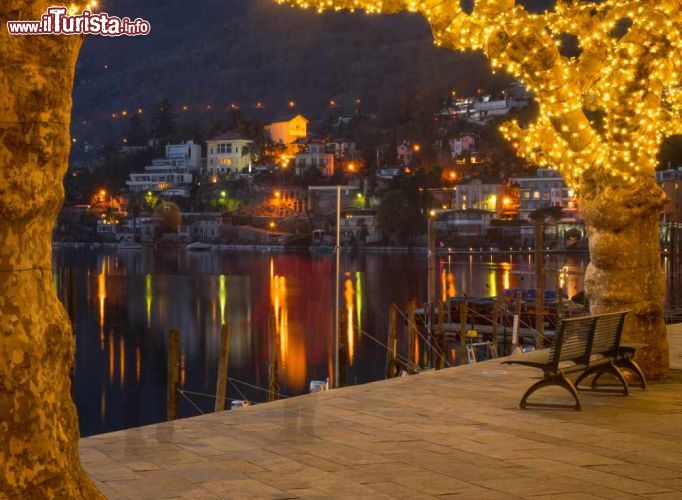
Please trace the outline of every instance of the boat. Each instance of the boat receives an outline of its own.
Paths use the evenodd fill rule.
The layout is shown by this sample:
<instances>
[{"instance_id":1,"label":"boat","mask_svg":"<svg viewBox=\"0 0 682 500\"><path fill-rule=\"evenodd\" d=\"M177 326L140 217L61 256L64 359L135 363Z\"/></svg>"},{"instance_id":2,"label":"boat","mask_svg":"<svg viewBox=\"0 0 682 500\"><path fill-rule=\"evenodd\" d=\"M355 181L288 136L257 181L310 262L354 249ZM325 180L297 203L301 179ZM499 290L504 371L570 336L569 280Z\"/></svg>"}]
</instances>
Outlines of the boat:
<instances>
[{"instance_id":1,"label":"boat","mask_svg":"<svg viewBox=\"0 0 682 500\"><path fill-rule=\"evenodd\" d=\"M187 251L196 252L210 251L212 247L211 245L203 242L194 242L196 243L189 244L185 247Z\"/></svg>"},{"instance_id":2,"label":"boat","mask_svg":"<svg viewBox=\"0 0 682 500\"><path fill-rule=\"evenodd\" d=\"M134 234L123 234L116 245L117 250L122 251L135 251L143 249L143 245L135 240Z\"/></svg>"}]
</instances>

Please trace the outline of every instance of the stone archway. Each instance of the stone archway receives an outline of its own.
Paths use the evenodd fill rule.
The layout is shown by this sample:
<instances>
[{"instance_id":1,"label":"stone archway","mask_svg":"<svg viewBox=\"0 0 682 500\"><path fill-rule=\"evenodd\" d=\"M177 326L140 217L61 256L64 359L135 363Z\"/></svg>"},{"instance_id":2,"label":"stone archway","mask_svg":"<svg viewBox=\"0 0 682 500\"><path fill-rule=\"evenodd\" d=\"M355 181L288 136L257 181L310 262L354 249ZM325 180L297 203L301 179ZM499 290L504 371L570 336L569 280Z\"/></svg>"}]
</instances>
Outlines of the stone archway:
<instances>
[{"instance_id":1,"label":"stone archway","mask_svg":"<svg viewBox=\"0 0 682 500\"><path fill-rule=\"evenodd\" d=\"M80 466L78 447L78 417L70 393L69 371L74 359L74 345L70 323L53 287L51 264L51 230L64 198L62 179L67 168L70 143L71 96L75 66L82 37L48 36L8 36L6 20L38 20L52 3L45 1L19 0L0 2L0 163L2 170L0 177L0 356L0 496L27 498L103 498Z\"/></svg>"}]
</instances>

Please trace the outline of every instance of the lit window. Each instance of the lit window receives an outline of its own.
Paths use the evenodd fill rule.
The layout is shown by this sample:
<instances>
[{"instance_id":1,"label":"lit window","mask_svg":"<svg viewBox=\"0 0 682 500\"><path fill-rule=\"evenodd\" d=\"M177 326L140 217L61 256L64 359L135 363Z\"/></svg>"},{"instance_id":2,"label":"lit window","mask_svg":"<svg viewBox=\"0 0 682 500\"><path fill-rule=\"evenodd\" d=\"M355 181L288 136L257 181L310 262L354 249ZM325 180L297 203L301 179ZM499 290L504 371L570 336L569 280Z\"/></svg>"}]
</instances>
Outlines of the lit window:
<instances>
[{"instance_id":1,"label":"lit window","mask_svg":"<svg viewBox=\"0 0 682 500\"><path fill-rule=\"evenodd\" d=\"M533 199L538 200L540 199L540 193L539 191L535 191L533 194Z\"/></svg>"}]
</instances>

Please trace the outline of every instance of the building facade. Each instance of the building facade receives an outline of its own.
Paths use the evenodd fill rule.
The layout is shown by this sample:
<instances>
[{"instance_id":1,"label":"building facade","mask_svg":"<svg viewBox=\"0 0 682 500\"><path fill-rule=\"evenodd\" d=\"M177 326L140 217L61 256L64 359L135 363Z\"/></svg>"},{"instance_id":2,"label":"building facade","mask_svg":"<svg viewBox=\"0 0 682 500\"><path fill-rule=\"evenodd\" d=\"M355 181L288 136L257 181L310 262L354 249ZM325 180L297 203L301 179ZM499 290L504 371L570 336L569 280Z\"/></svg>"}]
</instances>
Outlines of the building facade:
<instances>
[{"instance_id":1,"label":"building facade","mask_svg":"<svg viewBox=\"0 0 682 500\"><path fill-rule=\"evenodd\" d=\"M131 173L126 183L129 191L133 193L144 192L151 192L158 193L165 197L188 197L193 180L193 176L198 172L201 162L201 146L190 141L179 144L170 144L166 146L165 157L152 160L152 164L145 167L144 172Z\"/></svg>"},{"instance_id":2,"label":"building facade","mask_svg":"<svg viewBox=\"0 0 682 500\"><path fill-rule=\"evenodd\" d=\"M276 120L264 127L264 132L266 140L272 144L288 147L298 140L307 138L308 132L308 121L302 114L296 114L283 117Z\"/></svg>"},{"instance_id":3,"label":"building facade","mask_svg":"<svg viewBox=\"0 0 682 500\"><path fill-rule=\"evenodd\" d=\"M203 173L209 175L223 175L231 173L239 173L252 168L252 149L253 141L238 134L233 132L229 132L207 140L207 153L206 162Z\"/></svg>"},{"instance_id":4,"label":"building facade","mask_svg":"<svg viewBox=\"0 0 682 500\"><path fill-rule=\"evenodd\" d=\"M468 210L472 209L488 211L494 213L498 218L502 217L506 202L508 199L507 182L491 177L473 177L465 180L456 185L454 208L458 210Z\"/></svg>"},{"instance_id":5,"label":"building facade","mask_svg":"<svg viewBox=\"0 0 682 500\"><path fill-rule=\"evenodd\" d=\"M334 174L335 166L335 154L327 152L325 143L315 141L307 144L303 150L295 155L295 163L297 175L301 175L309 168L313 167L319 169L323 176L330 177Z\"/></svg>"},{"instance_id":6,"label":"building facade","mask_svg":"<svg viewBox=\"0 0 682 500\"><path fill-rule=\"evenodd\" d=\"M560 206L563 210L562 221L581 221L579 201L574 190L567 186L559 172L552 169L538 169L534 176L515 177L509 180L518 190L519 218L524 219L529 219L530 214L538 209Z\"/></svg>"},{"instance_id":7,"label":"building facade","mask_svg":"<svg viewBox=\"0 0 682 500\"><path fill-rule=\"evenodd\" d=\"M662 218L664 222L682 222L682 168L678 168L656 172L657 181L668 197L668 201L665 206Z\"/></svg>"}]
</instances>

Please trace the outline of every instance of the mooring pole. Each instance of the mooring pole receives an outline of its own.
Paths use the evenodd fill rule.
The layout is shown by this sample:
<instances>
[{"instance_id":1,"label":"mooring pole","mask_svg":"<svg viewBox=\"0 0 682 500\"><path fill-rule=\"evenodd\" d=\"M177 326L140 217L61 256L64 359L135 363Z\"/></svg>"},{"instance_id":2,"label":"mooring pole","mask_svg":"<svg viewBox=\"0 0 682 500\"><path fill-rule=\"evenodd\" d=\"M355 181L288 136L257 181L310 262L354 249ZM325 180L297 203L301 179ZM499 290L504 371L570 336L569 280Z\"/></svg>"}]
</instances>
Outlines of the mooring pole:
<instances>
[{"instance_id":1,"label":"mooring pole","mask_svg":"<svg viewBox=\"0 0 682 500\"><path fill-rule=\"evenodd\" d=\"M466 359L468 359L466 349L467 327L468 305L467 301L461 301L460 304L460 346L461 350L460 359L460 364L463 364Z\"/></svg>"},{"instance_id":2,"label":"mooring pole","mask_svg":"<svg viewBox=\"0 0 682 500\"><path fill-rule=\"evenodd\" d=\"M340 227L341 213L341 186L337 184L336 189L337 193L336 208L336 236L335 255L336 259L335 266L335 316L335 329L334 333L335 337L334 350L335 350L334 383L334 387L339 387L340 375L339 354L340 330L340 273L341 231Z\"/></svg>"},{"instance_id":3,"label":"mooring pole","mask_svg":"<svg viewBox=\"0 0 682 500\"><path fill-rule=\"evenodd\" d=\"M231 332L229 323L227 323L221 327L221 336L216 391L215 412L223 411L225 408L225 403L228 379L228 373L230 350L230 342Z\"/></svg>"},{"instance_id":4,"label":"mooring pole","mask_svg":"<svg viewBox=\"0 0 682 500\"><path fill-rule=\"evenodd\" d=\"M414 301L410 301L408 307L407 344L408 374L414 374L416 370L416 361L415 352L416 348L415 344L416 340L416 332L415 315L416 305Z\"/></svg>"},{"instance_id":5,"label":"mooring pole","mask_svg":"<svg viewBox=\"0 0 682 500\"><path fill-rule=\"evenodd\" d=\"M514 320L512 334L512 342L511 347L512 351L519 345L522 343L519 334L519 328L521 320L522 306L522 291L516 291L515 311Z\"/></svg>"},{"instance_id":6,"label":"mooring pole","mask_svg":"<svg viewBox=\"0 0 682 500\"><path fill-rule=\"evenodd\" d=\"M391 304L389 308L389 323L388 334L386 372L388 378L393 378L393 373L391 368L396 366L397 356L397 308L395 304Z\"/></svg>"},{"instance_id":7,"label":"mooring pole","mask_svg":"<svg viewBox=\"0 0 682 500\"><path fill-rule=\"evenodd\" d=\"M268 323L267 328L269 348L269 365L267 401L270 402L277 400L279 392L278 379L278 350L279 344L278 340L276 323L277 319L273 308L268 315Z\"/></svg>"},{"instance_id":8,"label":"mooring pole","mask_svg":"<svg viewBox=\"0 0 682 500\"><path fill-rule=\"evenodd\" d=\"M544 248L544 220L538 217L535 221L535 255L536 277L536 288L537 292L536 303L536 333L537 331L536 345L538 349L542 348L544 344Z\"/></svg>"},{"instance_id":9,"label":"mooring pole","mask_svg":"<svg viewBox=\"0 0 682 500\"><path fill-rule=\"evenodd\" d=\"M496 297L493 303L492 318L492 350L494 353L494 357L497 357L498 333L498 326L500 306L500 297Z\"/></svg>"},{"instance_id":10,"label":"mooring pole","mask_svg":"<svg viewBox=\"0 0 682 500\"><path fill-rule=\"evenodd\" d=\"M167 420L169 421L177 419L178 399L179 369L180 359L180 334L178 330L171 330L168 335L168 348L167 371Z\"/></svg>"},{"instance_id":11,"label":"mooring pole","mask_svg":"<svg viewBox=\"0 0 682 500\"><path fill-rule=\"evenodd\" d=\"M445 366L445 334L444 315L445 301L440 301L438 307L438 348L439 354L437 364L437 369L443 369Z\"/></svg>"},{"instance_id":12,"label":"mooring pole","mask_svg":"<svg viewBox=\"0 0 682 500\"><path fill-rule=\"evenodd\" d=\"M436 295L437 297L436 286L436 242L435 219L433 214L428 217L428 271L428 304L425 308L425 314L428 314L428 337L432 337L434 320L432 314Z\"/></svg>"}]
</instances>

